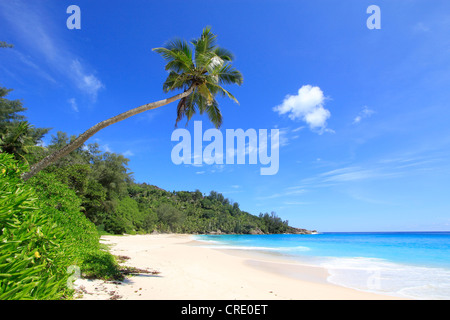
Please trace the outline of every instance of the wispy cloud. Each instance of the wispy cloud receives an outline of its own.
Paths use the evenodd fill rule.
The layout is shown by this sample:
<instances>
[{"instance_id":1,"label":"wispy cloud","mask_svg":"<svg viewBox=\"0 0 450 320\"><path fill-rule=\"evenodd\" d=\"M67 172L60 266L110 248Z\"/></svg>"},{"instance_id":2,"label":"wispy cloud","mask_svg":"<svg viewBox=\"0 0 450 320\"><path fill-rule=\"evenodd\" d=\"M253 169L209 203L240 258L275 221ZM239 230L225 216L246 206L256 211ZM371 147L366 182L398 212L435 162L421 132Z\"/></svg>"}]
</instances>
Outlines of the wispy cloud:
<instances>
[{"instance_id":1,"label":"wispy cloud","mask_svg":"<svg viewBox=\"0 0 450 320\"><path fill-rule=\"evenodd\" d=\"M426 168L434 169L437 165L444 164L449 161L447 160L444 155L435 154L431 154L427 156L413 156L407 155L404 157L390 158L386 158L379 161L379 163L390 166L397 169L406 169L413 170L419 168L423 169Z\"/></svg>"},{"instance_id":2,"label":"wispy cloud","mask_svg":"<svg viewBox=\"0 0 450 320\"><path fill-rule=\"evenodd\" d=\"M71 109L75 112L79 112L78 106L75 98L72 98L68 100L69 105L70 103Z\"/></svg>"},{"instance_id":3,"label":"wispy cloud","mask_svg":"<svg viewBox=\"0 0 450 320\"><path fill-rule=\"evenodd\" d=\"M413 31L416 32L429 32L431 30L430 26L426 24L423 22L417 22L413 27Z\"/></svg>"},{"instance_id":4,"label":"wispy cloud","mask_svg":"<svg viewBox=\"0 0 450 320\"><path fill-rule=\"evenodd\" d=\"M287 114L291 120L301 120L307 123L311 129L321 133L328 131L326 127L328 119L331 115L330 111L324 108L325 101L326 99L321 89L318 86L304 85L298 91L297 95L287 95L281 104L272 109L280 115Z\"/></svg>"},{"instance_id":5,"label":"wispy cloud","mask_svg":"<svg viewBox=\"0 0 450 320\"><path fill-rule=\"evenodd\" d=\"M102 146L101 144L101 149L105 152L113 153L112 149L110 148L109 144L103 144Z\"/></svg>"},{"instance_id":6,"label":"wispy cloud","mask_svg":"<svg viewBox=\"0 0 450 320\"><path fill-rule=\"evenodd\" d=\"M99 90L104 88L103 84L94 74L87 72L83 66L78 59L74 59L76 60L72 60L71 67L71 76L74 82L79 89L86 94L90 96L90 97L95 103Z\"/></svg>"},{"instance_id":7,"label":"wispy cloud","mask_svg":"<svg viewBox=\"0 0 450 320\"><path fill-rule=\"evenodd\" d=\"M306 127L303 126L299 126L301 127L298 127L292 130L292 132L297 132L304 129Z\"/></svg>"},{"instance_id":8,"label":"wispy cloud","mask_svg":"<svg viewBox=\"0 0 450 320\"><path fill-rule=\"evenodd\" d=\"M45 71L39 66L31 60L31 58L22 53L15 48L13 48L12 51L17 57L21 63L27 67L32 70L39 76L48 81L52 83L57 83L57 82L49 73Z\"/></svg>"},{"instance_id":9,"label":"wispy cloud","mask_svg":"<svg viewBox=\"0 0 450 320\"><path fill-rule=\"evenodd\" d=\"M228 195L242 193L243 191L244 190L239 190L233 189L235 190L226 190L222 192L224 195Z\"/></svg>"},{"instance_id":10,"label":"wispy cloud","mask_svg":"<svg viewBox=\"0 0 450 320\"><path fill-rule=\"evenodd\" d=\"M310 202L294 201L285 201L281 203L284 205L291 206L306 205L311 204Z\"/></svg>"},{"instance_id":11,"label":"wispy cloud","mask_svg":"<svg viewBox=\"0 0 450 320\"><path fill-rule=\"evenodd\" d=\"M42 2L36 3L28 1L15 0L17 1L0 1L0 16L8 22L14 32L19 44L14 50L21 62L26 65L32 68L36 73L50 81L55 82L58 77L61 77L71 84L76 86L81 92L89 97L95 102L99 91L105 87L101 80L96 76L94 71L84 63L80 57L73 53L74 51L62 37L61 26L57 27L51 24L54 19L51 19ZM23 50L27 50L29 54L24 55Z\"/></svg>"},{"instance_id":12,"label":"wispy cloud","mask_svg":"<svg viewBox=\"0 0 450 320\"><path fill-rule=\"evenodd\" d=\"M402 157L388 158L368 163L362 163L344 166L335 169L322 172L310 177L302 179L299 185L291 187L291 189L303 189L329 187L347 185L358 182L371 181L385 179L391 179L405 177L433 170L436 171L447 168L448 170L448 165L445 157L441 157L431 155L427 156L415 157L408 156Z\"/></svg>"},{"instance_id":13,"label":"wispy cloud","mask_svg":"<svg viewBox=\"0 0 450 320\"><path fill-rule=\"evenodd\" d=\"M363 108L355 118L354 117L353 124L357 124L361 122L363 119L371 117L375 112L376 111L372 110L366 106L363 107Z\"/></svg>"},{"instance_id":14,"label":"wispy cloud","mask_svg":"<svg viewBox=\"0 0 450 320\"><path fill-rule=\"evenodd\" d=\"M135 155L134 154L131 150L128 150L122 153L122 155L126 157L130 157Z\"/></svg>"},{"instance_id":15,"label":"wispy cloud","mask_svg":"<svg viewBox=\"0 0 450 320\"><path fill-rule=\"evenodd\" d=\"M208 165L202 168L206 169L204 170L194 172L197 174L212 174L224 172L226 167L224 166L226 165ZM229 166L228 170L226 171L228 172L232 171L232 166ZM198 166L196 167L200 167L202 166Z\"/></svg>"},{"instance_id":16,"label":"wispy cloud","mask_svg":"<svg viewBox=\"0 0 450 320\"><path fill-rule=\"evenodd\" d=\"M375 178L379 178L392 177L396 173L387 173L377 168L373 168L365 169L358 167L346 167L348 168L343 168L323 173L319 175L323 180L325 182L345 182L352 181L365 180Z\"/></svg>"},{"instance_id":17,"label":"wispy cloud","mask_svg":"<svg viewBox=\"0 0 450 320\"><path fill-rule=\"evenodd\" d=\"M138 122L151 122L158 116L161 111L160 109L155 109L153 110L147 111L135 116L135 120Z\"/></svg>"},{"instance_id":18,"label":"wispy cloud","mask_svg":"<svg viewBox=\"0 0 450 320\"><path fill-rule=\"evenodd\" d=\"M367 203L379 205L382 204L394 205L396 204L390 201L386 201L385 199L380 199L377 197L369 194L365 194L368 192L366 192L360 188L357 189L353 188L347 188L344 190L342 190L342 192L354 199L361 202L365 202Z\"/></svg>"},{"instance_id":19,"label":"wispy cloud","mask_svg":"<svg viewBox=\"0 0 450 320\"><path fill-rule=\"evenodd\" d=\"M290 188L286 188L280 192L274 193L270 195L262 197L258 197L257 199L259 200L272 199L285 197L296 196L303 194L307 191L303 188L291 187Z\"/></svg>"}]
</instances>

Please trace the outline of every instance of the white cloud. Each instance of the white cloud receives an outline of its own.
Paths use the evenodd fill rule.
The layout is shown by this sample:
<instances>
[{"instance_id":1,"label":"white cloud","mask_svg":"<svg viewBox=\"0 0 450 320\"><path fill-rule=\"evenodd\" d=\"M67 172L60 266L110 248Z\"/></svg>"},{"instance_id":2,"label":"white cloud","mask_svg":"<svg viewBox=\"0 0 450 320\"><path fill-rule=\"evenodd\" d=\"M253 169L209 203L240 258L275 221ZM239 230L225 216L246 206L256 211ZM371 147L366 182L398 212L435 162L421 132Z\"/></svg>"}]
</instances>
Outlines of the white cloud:
<instances>
[{"instance_id":1,"label":"white cloud","mask_svg":"<svg viewBox=\"0 0 450 320\"><path fill-rule=\"evenodd\" d=\"M384 163L380 165L381 161L377 164L363 166L352 166L344 167L320 173L313 177L304 179L302 181L303 185L312 186L329 186L338 183L344 183L382 179L388 179L397 178L413 172L404 170L408 166L399 166L394 163ZM422 166L430 163L433 161L424 161L415 165L409 165L408 167Z\"/></svg>"},{"instance_id":2,"label":"white cloud","mask_svg":"<svg viewBox=\"0 0 450 320\"><path fill-rule=\"evenodd\" d=\"M418 32L428 32L432 29L429 26L422 22L419 22L413 26L413 31Z\"/></svg>"},{"instance_id":3,"label":"white cloud","mask_svg":"<svg viewBox=\"0 0 450 320\"><path fill-rule=\"evenodd\" d=\"M61 76L80 89L80 91L89 96L95 102L99 90L104 87L103 83L97 78L86 64L82 64L79 57L72 53L72 48L65 42L61 36L60 27L55 23L53 18L45 8L45 6L40 5L36 2L15 0L17 1L0 1L0 17L9 23L17 40L18 48L20 46L22 51L31 52L26 55L16 50L14 52L18 53L22 63L30 67L40 75L52 82L57 82L57 75Z\"/></svg>"},{"instance_id":4,"label":"white cloud","mask_svg":"<svg viewBox=\"0 0 450 320\"><path fill-rule=\"evenodd\" d=\"M286 205L295 205L293 206L301 205L305 205L310 204L310 202L306 202L294 201L284 201L283 204Z\"/></svg>"},{"instance_id":5,"label":"white cloud","mask_svg":"<svg viewBox=\"0 0 450 320\"><path fill-rule=\"evenodd\" d=\"M327 182L346 182L367 180L391 178L400 176L402 174L397 170L393 170L393 168L375 166L365 167L353 166L349 166L321 173L317 177L316 181Z\"/></svg>"},{"instance_id":6,"label":"white cloud","mask_svg":"<svg viewBox=\"0 0 450 320\"><path fill-rule=\"evenodd\" d=\"M287 146L289 143L289 129L287 128L280 128L279 131L279 146L275 145L272 147L280 148L278 147Z\"/></svg>"},{"instance_id":7,"label":"white cloud","mask_svg":"<svg viewBox=\"0 0 450 320\"><path fill-rule=\"evenodd\" d=\"M57 82L50 74L45 71L34 62L33 63L32 59L18 50L14 48L10 51L10 52L15 54L20 62L24 65L27 69L34 70L37 75L40 76L48 81L53 83L57 83Z\"/></svg>"},{"instance_id":8,"label":"white cloud","mask_svg":"<svg viewBox=\"0 0 450 320\"><path fill-rule=\"evenodd\" d=\"M353 122L355 125L355 123L359 123L361 121L362 117L361 116L357 116L357 118L356 116Z\"/></svg>"},{"instance_id":9,"label":"white cloud","mask_svg":"<svg viewBox=\"0 0 450 320\"><path fill-rule=\"evenodd\" d=\"M354 118L353 123L354 124L360 123L362 119L367 118L371 116L375 113L375 111L370 109L366 106L365 105L358 115Z\"/></svg>"},{"instance_id":10,"label":"white cloud","mask_svg":"<svg viewBox=\"0 0 450 320\"><path fill-rule=\"evenodd\" d=\"M110 144L105 144L101 146L101 149L105 150L103 151L105 152L113 153L111 152L113 152L109 145Z\"/></svg>"},{"instance_id":11,"label":"white cloud","mask_svg":"<svg viewBox=\"0 0 450 320\"><path fill-rule=\"evenodd\" d=\"M72 98L68 100L69 103L71 107L74 112L79 112L78 105L77 107L76 99L74 98Z\"/></svg>"},{"instance_id":12,"label":"white cloud","mask_svg":"<svg viewBox=\"0 0 450 320\"><path fill-rule=\"evenodd\" d=\"M300 127L298 127L292 130L292 132L297 132L304 129L306 127L302 126Z\"/></svg>"},{"instance_id":13,"label":"white cloud","mask_svg":"<svg viewBox=\"0 0 450 320\"><path fill-rule=\"evenodd\" d=\"M330 111L324 108L325 97L321 89L317 86L305 85L298 90L298 95L287 95L283 101L283 103L273 108L274 111L281 115L288 114L288 117L292 120L297 120L299 119L307 123L312 130L319 130L320 133L331 130L326 130L327 122L331 115Z\"/></svg>"},{"instance_id":14,"label":"white cloud","mask_svg":"<svg viewBox=\"0 0 450 320\"><path fill-rule=\"evenodd\" d=\"M122 155L126 157L130 157L135 155L134 154L131 150L128 150L122 153Z\"/></svg>"},{"instance_id":15,"label":"white cloud","mask_svg":"<svg viewBox=\"0 0 450 320\"><path fill-rule=\"evenodd\" d=\"M71 64L72 76L75 82L79 89L87 94L91 97L93 101L96 101L98 92L100 89L105 88L101 81L92 74L88 74L84 69L80 62L76 59L77 60L73 60Z\"/></svg>"},{"instance_id":16,"label":"white cloud","mask_svg":"<svg viewBox=\"0 0 450 320\"><path fill-rule=\"evenodd\" d=\"M291 188L286 188L282 191L277 193L274 193L268 196L260 197L256 198L259 200L272 199L276 198L294 196L298 196L307 192L306 189L298 187L289 187Z\"/></svg>"},{"instance_id":17,"label":"white cloud","mask_svg":"<svg viewBox=\"0 0 450 320\"><path fill-rule=\"evenodd\" d=\"M375 170L369 169L365 170L361 169L348 168L344 168L341 172L336 172L339 170L332 170L335 172L329 172L322 175L327 176L324 180L326 182L343 182L352 181L363 180L385 176L385 174L380 173Z\"/></svg>"}]
</instances>

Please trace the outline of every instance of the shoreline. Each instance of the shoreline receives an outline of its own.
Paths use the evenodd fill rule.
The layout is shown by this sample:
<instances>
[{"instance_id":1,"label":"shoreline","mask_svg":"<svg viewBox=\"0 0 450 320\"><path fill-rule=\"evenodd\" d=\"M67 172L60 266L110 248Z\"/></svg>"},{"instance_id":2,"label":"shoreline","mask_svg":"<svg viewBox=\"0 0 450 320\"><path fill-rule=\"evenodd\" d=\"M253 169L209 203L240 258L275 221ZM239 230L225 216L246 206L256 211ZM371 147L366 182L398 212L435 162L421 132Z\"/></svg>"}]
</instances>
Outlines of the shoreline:
<instances>
[{"instance_id":1,"label":"shoreline","mask_svg":"<svg viewBox=\"0 0 450 320\"><path fill-rule=\"evenodd\" d=\"M205 246L202 242L193 239L192 235L177 234L102 236L100 241L108 246L113 255L130 257L121 265L158 272L158 274L141 274L126 277L124 282L80 279L75 281L74 286L79 294L75 294L77 300L107 300L111 299L124 300L320 300L398 300L402 298L361 291L333 284L327 281L328 272L325 268L300 264L281 257L275 257L249 252L238 252L231 250L217 249Z\"/></svg>"}]
</instances>

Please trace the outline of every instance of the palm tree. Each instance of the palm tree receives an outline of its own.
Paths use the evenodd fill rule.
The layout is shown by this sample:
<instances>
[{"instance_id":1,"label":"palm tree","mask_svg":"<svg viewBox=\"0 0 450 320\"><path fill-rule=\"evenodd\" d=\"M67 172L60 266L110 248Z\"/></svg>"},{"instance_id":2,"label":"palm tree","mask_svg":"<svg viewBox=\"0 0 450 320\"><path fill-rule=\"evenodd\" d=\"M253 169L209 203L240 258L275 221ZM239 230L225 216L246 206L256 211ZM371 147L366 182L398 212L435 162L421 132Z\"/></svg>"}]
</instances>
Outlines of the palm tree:
<instances>
[{"instance_id":1,"label":"palm tree","mask_svg":"<svg viewBox=\"0 0 450 320\"><path fill-rule=\"evenodd\" d=\"M206 111L209 118L217 128L221 126L222 122L222 116L216 98L217 94L233 99L237 104L238 102L234 96L221 86L225 84L236 84L241 85L243 81L242 75L238 70L234 69L230 63L234 58L233 54L229 51L216 45L216 35L214 35L209 27L203 30L201 37L191 42L194 47L193 51L186 41L179 39L175 39L169 42L165 47L152 49L157 52L160 53L167 62L166 70L170 71L169 75L163 85L163 89L166 93L174 90L181 89L188 90L193 87L193 92L189 96L181 98L178 104L176 124L185 116L190 120L193 114L199 111L201 115Z\"/></svg>"},{"instance_id":2,"label":"palm tree","mask_svg":"<svg viewBox=\"0 0 450 320\"><path fill-rule=\"evenodd\" d=\"M15 122L8 125L4 130L0 130L0 152L4 152L8 153L13 154L16 159L22 160L26 163L28 163L26 156L30 151L42 149L42 147L36 145L40 140L44 134L49 130L47 129L36 129L26 121L19 122Z\"/></svg>"},{"instance_id":3,"label":"palm tree","mask_svg":"<svg viewBox=\"0 0 450 320\"><path fill-rule=\"evenodd\" d=\"M237 102L236 98L221 86L225 84L242 84L243 80L242 74L231 66L231 62L234 58L231 52L216 45L216 35L212 33L210 27L206 27L199 38L191 41L192 48L185 40L175 39L170 41L163 47L152 49L163 57L167 62L165 69L170 72L163 85L163 91L167 92L181 89L185 91L169 98L143 105L96 124L83 133L76 139L66 146L51 154L32 166L29 171L22 175L23 180L27 180L46 167L80 147L97 132L113 124L145 111L158 108L178 100L176 124L185 116L189 119L198 111L201 115L205 112L217 129L222 123L222 116L216 99L217 95L228 97Z\"/></svg>"},{"instance_id":4,"label":"palm tree","mask_svg":"<svg viewBox=\"0 0 450 320\"><path fill-rule=\"evenodd\" d=\"M22 101L18 100L10 100L5 97L13 90L0 87L0 152L10 153L14 155L15 159L22 160L27 163L38 152L44 151L44 147L39 146L43 136L51 129L45 128L36 128L27 121L25 116L20 113L27 110L22 104ZM4 43L0 41L0 48Z\"/></svg>"}]
</instances>

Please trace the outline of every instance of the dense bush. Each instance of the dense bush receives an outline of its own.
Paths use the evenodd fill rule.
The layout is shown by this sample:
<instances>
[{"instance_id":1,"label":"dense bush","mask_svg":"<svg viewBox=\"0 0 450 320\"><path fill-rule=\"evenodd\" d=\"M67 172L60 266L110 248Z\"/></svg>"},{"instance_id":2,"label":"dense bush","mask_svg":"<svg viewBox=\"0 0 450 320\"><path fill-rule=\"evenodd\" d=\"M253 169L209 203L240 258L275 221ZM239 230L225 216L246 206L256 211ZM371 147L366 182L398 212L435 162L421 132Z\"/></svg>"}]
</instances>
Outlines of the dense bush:
<instances>
[{"instance_id":1,"label":"dense bush","mask_svg":"<svg viewBox=\"0 0 450 320\"><path fill-rule=\"evenodd\" d=\"M83 273L83 277L88 279L95 278L93 279L116 280L123 280L123 275L121 272L115 257L108 252L99 250L91 250L84 255L83 260L81 264L81 269Z\"/></svg>"},{"instance_id":2,"label":"dense bush","mask_svg":"<svg viewBox=\"0 0 450 320\"><path fill-rule=\"evenodd\" d=\"M68 248L61 248L59 241L64 235L64 230L55 223L51 216L41 210L35 193L31 187L22 183L20 177L20 173L24 169L22 165L14 160L12 155L1 153L0 158L0 263L0 300L7 299L58 299L66 294L66 282L69 276L65 271L61 273L62 264L70 263L65 256Z\"/></svg>"},{"instance_id":3,"label":"dense bush","mask_svg":"<svg viewBox=\"0 0 450 320\"><path fill-rule=\"evenodd\" d=\"M157 216L160 222L160 228L165 230L163 231L168 231L175 232L179 230L183 222L185 217L181 211L171 205L166 203L162 203L156 210Z\"/></svg>"},{"instance_id":4,"label":"dense bush","mask_svg":"<svg viewBox=\"0 0 450 320\"><path fill-rule=\"evenodd\" d=\"M85 216L97 226L98 230L113 234L123 234L150 233L155 230L161 232L205 233L220 230L225 233L281 233L290 231L287 221L283 221L274 214L262 214L258 217L241 210L238 203L232 201L219 192L211 191L209 195L204 195L198 190L193 192L187 191L167 191L145 183L139 184L134 182L127 167L128 160L121 155L113 153L100 151L96 143L81 147L45 170L50 180L43 185L44 189L53 182L68 186L80 200ZM68 144L75 137L68 137L64 132L58 132L41 156L45 155Z\"/></svg>"},{"instance_id":5,"label":"dense bush","mask_svg":"<svg viewBox=\"0 0 450 320\"><path fill-rule=\"evenodd\" d=\"M54 176L43 172L26 184L22 182L20 175L26 168L22 163L15 160L13 156L5 153L0 153L0 300L9 299L55 299L70 298L73 293L68 282L71 275L68 271L70 266L80 266L83 273L84 266L91 276L99 275L106 278L114 277L117 273L117 265L112 257L105 258L109 253L101 251L98 234L95 227L80 211L80 201L72 190L65 185L57 182ZM97 256L103 256L103 261L108 265L101 268L92 268L92 259ZM106 267L108 272L103 271Z\"/></svg>"},{"instance_id":6,"label":"dense bush","mask_svg":"<svg viewBox=\"0 0 450 320\"><path fill-rule=\"evenodd\" d=\"M150 233L156 230L166 232L201 233L220 230L226 233L278 233L291 231L287 221L283 221L274 214L262 214L258 217L240 210L239 205L226 198L220 193L213 191L207 197L198 190L194 192L185 191L170 192L145 183L137 184L133 180L127 166L129 160L122 155L109 152L101 152L98 144L84 145L45 169L24 184L20 174L28 169L27 165L35 163L49 154L64 147L74 139L63 132L57 132L49 145L43 148L41 139L50 130L45 128L34 128L21 113L26 110L20 100L9 100L5 98L11 90L0 87L0 299L55 299L70 298L74 292L70 289L71 272L81 267L81 274L88 278L118 279L122 277L117 263L112 255L101 248L98 231L116 234Z\"/></svg>"}]
</instances>

